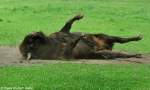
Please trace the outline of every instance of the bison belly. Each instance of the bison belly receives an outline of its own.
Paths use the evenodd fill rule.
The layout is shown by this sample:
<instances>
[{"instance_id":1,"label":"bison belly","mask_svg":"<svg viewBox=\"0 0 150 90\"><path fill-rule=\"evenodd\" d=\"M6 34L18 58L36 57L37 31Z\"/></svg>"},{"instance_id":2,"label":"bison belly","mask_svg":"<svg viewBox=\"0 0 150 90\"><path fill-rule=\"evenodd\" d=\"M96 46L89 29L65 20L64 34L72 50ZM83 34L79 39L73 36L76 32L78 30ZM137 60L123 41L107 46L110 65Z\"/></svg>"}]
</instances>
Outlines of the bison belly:
<instances>
[{"instance_id":1,"label":"bison belly","mask_svg":"<svg viewBox=\"0 0 150 90\"><path fill-rule=\"evenodd\" d=\"M80 40L76 46L73 50L73 54L72 52L74 58L78 59L79 58L81 59L86 57L84 56L91 52L93 52L93 47L88 45L86 44L88 43L86 43L81 40Z\"/></svg>"}]
</instances>

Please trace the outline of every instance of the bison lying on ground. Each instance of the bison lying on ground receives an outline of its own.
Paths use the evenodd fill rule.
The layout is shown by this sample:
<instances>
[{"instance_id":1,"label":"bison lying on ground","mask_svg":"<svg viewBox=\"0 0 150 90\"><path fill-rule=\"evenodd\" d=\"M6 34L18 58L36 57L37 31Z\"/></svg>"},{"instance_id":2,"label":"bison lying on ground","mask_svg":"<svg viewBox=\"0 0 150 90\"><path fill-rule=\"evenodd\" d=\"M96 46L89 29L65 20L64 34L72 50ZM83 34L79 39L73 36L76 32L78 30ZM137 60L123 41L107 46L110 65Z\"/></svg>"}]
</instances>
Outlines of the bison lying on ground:
<instances>
[{"instance_id":1,"label":"bison lying on ground","mask_svg":"<svg viewBox=\"0 0 150 90\"><path fill-rule=\"evenodd\" d=\"M72 33L70 31L72 25L74 21L79 20L84 17L81 15L77 15L68 21L60 31L50 34L50 36L47 36L41 32L34 32L30 34L27 35L24 39L19 48L22 55L25 59L102 59L122 58L126 58L135 57L137 58L142 56L139 54L130 54L124 53L111 51L114 45L114 43L126 43L132 41L138 41L142 39L140 36L133 37L127 38L123 38L115 36L111 36L103 34L86 34L78 32Z\"/></svg>"}]
</instances>

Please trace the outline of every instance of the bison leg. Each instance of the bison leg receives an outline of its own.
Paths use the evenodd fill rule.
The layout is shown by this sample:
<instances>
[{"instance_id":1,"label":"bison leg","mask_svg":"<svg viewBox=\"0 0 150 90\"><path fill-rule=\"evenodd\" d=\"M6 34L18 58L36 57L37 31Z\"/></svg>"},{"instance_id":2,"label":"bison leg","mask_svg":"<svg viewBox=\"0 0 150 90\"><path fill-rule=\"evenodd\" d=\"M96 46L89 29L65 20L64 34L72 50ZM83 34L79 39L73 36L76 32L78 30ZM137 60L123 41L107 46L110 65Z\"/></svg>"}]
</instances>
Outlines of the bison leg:
<instances>
[{"instance_id":1,"label":"bison leg","mask_svg":"<svg viewBox=\"0 0 150 90\"><path fill-rule=\"evenodd\" d=\"M113 43L127 43L131 41L138 41L142 39L142 37L140 36L131 37L125 38L118 37L112 36L110 36L110 41L111 39Z\"/></svg>"},{"instance_id":2,"label":"bison leg","mask_svg":"<svg viewBox=\"0 0 150 90\"><path fill-rule=\"evenodd\" d=\"M140 58L142 57L141 54L130 54L119 52L117 52L109 50L104 50L95 52L88 53L87 51L87 54L81 55L75 58L82 59L108 59L121 58L133 58L131 57Z\"/></svg>"},{"instance_id":3,"label":"bison leg","mask_svg":"<svg viewBox=\"0 0 150 90\"><path fill-rule=\"evenodd\" d=\"M102 50L104 51L100 51L93 53L97 56L98 55L102 56L102 58L107 59L120 58L130 58L134 57L137 58L141 58L141 54L129 54L121 52L117 52L108 50Z\"/></svg>"},{"instance_id":4,"label":"bison leg","mask_svg":"<svg viewBox=\"0 0 150 90\"><path fill-rule=\"evenodd\" d=\"M142 36L138 35L140 36L131 37L125 38L115 36L111 36L103 34L94 34L94 36L96 36L98 38L103 39L110 43L126 43L132 41L138 41L142 39Z\"/></svg>"},{"instance_id":5,"label":"bison leg","mask_svg":"<svg viewBox=\"0 0 150 90\"><path fill-rule=\"evenodd\" d=\"M73 18L66 22L66 23L60 31L61 32L69 33L72 25L74 21L79 20L83 18L83 15L77 15L73 17Z\"/></svg>"},{"instance_id":6,"label":"bison leg","mask_svg":"<svg viewBox=\"0 0 150 90\"><path fill-rule=\"evenodd\" d=\"M108 50L101 50L103 51L94 52L92 55L93 57L98 58L110 59L117 58L133 58L131 57L140 58L141 56L141 54L129 54L121 52L117 52Z\"/></svg>"},{"instance_id":7,"label":"bison leg","mask_svg":"<svg viewBox=\"0 0 150 90\"><path fill-rule=\"evenodd\" d=\"M142 36L138 35L140 36L131 37L125 38L113 36L110 36L104 35L104 38L106 38L106 40L110 40L107 42L118 43L127 43L131 41L138 41L142 39Z\"/></svg>"},{"instance_id":8,"label":"bison leg","mask_svg":"<svg viewBox=\"0 0 150 90\"><path fill-rule=\"evenodd\" d=\"M142 37L140 36L131 37L125 38L115 36L111 36L103 34L86 34L85 37L85 39L88 39L90 41L94 41L98 47L98 48L102 49L100 48L103 47L103 49L112 50L112 49L114 45L114 43L122 43L120 44L125 43L132 41L138 41L142 39Z\"/></svg>"}]
</instances>

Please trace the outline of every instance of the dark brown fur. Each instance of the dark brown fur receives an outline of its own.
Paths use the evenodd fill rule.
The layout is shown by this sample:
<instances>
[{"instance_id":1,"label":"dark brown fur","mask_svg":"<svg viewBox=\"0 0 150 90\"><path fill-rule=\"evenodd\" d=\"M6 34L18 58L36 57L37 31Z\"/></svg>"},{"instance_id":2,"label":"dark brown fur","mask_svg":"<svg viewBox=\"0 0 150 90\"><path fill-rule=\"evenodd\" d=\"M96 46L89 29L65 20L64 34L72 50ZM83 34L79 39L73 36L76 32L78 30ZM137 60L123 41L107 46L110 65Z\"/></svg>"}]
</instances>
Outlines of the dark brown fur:
<instances>
[{"instance_id":1,"label":"dark brown fur","mask_svg":"<svg viewBox=\"0 0 150 90\"><path fill-rule=\"evenodd\" d=\"M125 58L136 57L140 57L140 55L139 54L135 54L131 55L132 54L121 53L112 51L115 42L116 43L126 43L132 41L137 41L143 39L139 36L128 38L124 38L102 34L93 34L75 33L70 33L70 30L72 25L74 21L79 20L84 17L81 15L77 15L68 21L60 31L52 34L49 36L44 35L42 32L34 32L26 36L19 48L22 55L25 59L63 59L67 58L82 59L95 59L104 58L108 59L113 58ZM28 54L30 53L31 54L30 58L28 58Z\"/></svg>"}]
</instances>

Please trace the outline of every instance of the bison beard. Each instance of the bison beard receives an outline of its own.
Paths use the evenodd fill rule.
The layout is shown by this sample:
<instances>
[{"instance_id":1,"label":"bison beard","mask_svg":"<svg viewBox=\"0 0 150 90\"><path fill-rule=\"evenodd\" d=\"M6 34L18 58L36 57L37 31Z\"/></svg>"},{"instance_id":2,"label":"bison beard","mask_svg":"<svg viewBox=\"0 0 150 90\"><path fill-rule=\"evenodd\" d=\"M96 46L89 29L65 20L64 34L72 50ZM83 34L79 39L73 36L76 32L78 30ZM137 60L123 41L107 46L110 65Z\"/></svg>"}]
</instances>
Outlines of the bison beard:
<instances>
[{"instance_id":1,"label":"bison beard","mask_svg":"<svg viewBox=\"0 0 150 90\"><path fill-rule=\"evenodd\" d=\"M27 35L24 39L19 48L22 55L25 59L69 59L103 59L122 58L127 58L134 57L138 58L142 56L139 54L129 54L120 52L116 52L112 51L113 47L115 43L126 43L132 41L138 41L142 39L143 38L139 36L127 38L123 38L114 36L111 36L103 34L86 34L78 32L72 33L70 31L72 25L74 21L79 20L83 18L83 15L77 15L68 21L60 31L52 34L49 35L51 36L47 36L41 32L34 32L32 33Z\"/></svg>"}]
</instances>

